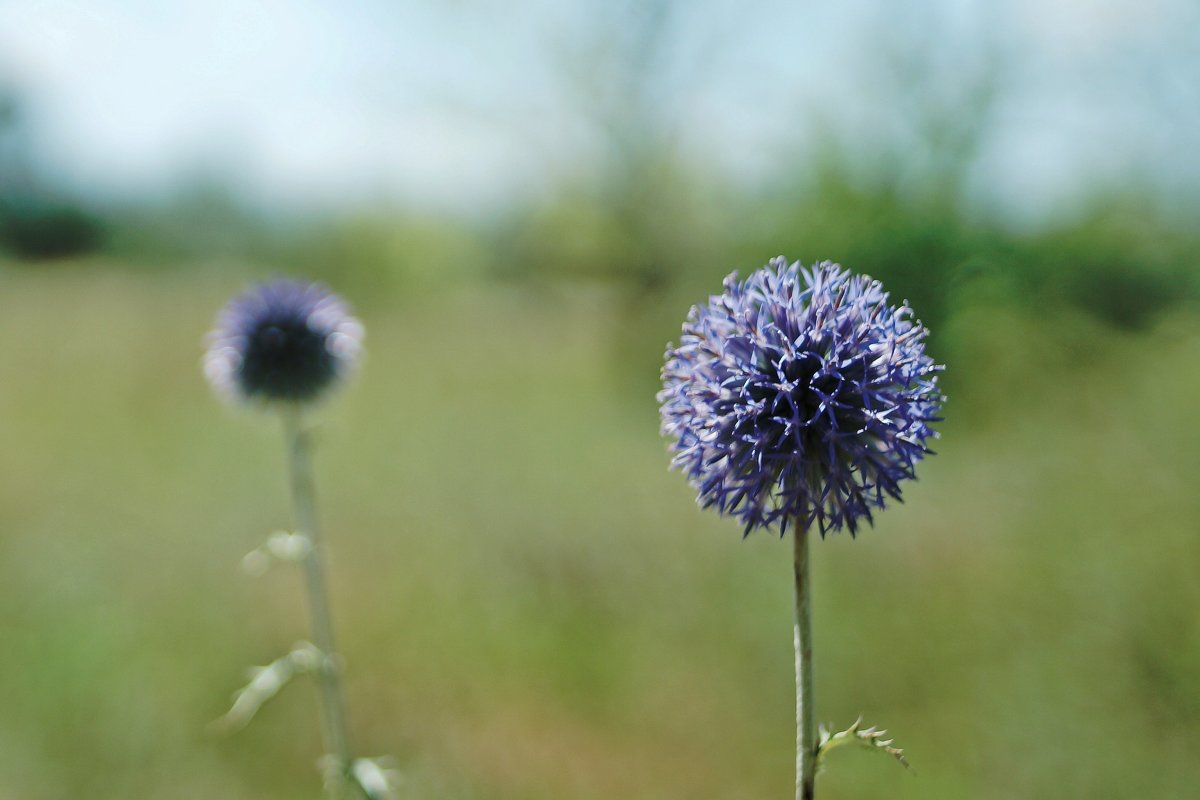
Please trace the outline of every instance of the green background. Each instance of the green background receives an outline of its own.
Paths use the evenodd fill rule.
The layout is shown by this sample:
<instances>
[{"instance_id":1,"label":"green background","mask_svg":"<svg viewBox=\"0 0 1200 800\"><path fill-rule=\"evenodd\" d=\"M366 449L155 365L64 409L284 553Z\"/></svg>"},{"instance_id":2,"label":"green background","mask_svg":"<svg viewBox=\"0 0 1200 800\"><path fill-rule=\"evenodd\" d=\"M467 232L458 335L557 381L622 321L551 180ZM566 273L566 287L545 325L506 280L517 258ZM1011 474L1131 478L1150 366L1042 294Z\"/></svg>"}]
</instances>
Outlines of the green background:
<instances>
[{"instance_id":1,"label":"green background","mask_svg":"<svg viewBox=\"0 0 1200 800\"><path fill-rule=\"evenodd\" d=\"M670 296L636 336L620 312L623 293L605 285L514 283L481 279L359 297L369 347L364 369L347 391L319 411L316 467L356 750L396 755L407 798L753 798L790 796L793 758L790 545L700 510L658 436L653 365L692 299ZM894 733L915 770L865 751L837 752L818 785L825 798L1189 797L1199 781L1200 655L1197 507L1200 317L1179 306L1138 331L1119 330L1079 310L1039 313L986 297L961 304L931 336L947 366L943 436L898 505L856 539L837 534L814 546L817 716L845 727L859 714ZM0 270L0 428L0 611L3 630L0 798L317 798L317 697L307 681L286 688L247 729L228 737L208 731L250 664L266 664L306 634L299 576L284 565L255 580L238 572L239 558L289 521L281 433L271 416L219 405L200 375L201 340L217 308L246 281L243 268L137 271L108 260Z\"/></svg>"}]
</instances>

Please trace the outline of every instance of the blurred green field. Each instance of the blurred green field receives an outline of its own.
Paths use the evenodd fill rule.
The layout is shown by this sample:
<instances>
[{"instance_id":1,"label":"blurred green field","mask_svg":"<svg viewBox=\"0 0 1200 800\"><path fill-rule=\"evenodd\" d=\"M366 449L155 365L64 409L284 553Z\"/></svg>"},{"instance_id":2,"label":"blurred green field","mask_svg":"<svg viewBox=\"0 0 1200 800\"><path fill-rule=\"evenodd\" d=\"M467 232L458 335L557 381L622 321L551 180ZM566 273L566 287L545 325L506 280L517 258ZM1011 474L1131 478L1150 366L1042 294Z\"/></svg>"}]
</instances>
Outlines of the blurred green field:
<instances>
[{"instance_id":1,"label":"blurred green field","mask_svg":"<svg viewBox=\"0 0 1200 800\"><path fill-rule=\"evenodd\" d=\"M321 412L317 469L356 750L397 755L406 797L445 800L759 800L792 796L794 754L790 546L699 510L658 435L653 365L692 300L671 295L644 331L617 331L619 297L604 288L520 288L482 282L351 297L368 328L368 362L351 389ZM958 307L932 335L948 363L946 420L938 450L899 505L856 540L836 535L815 548L817 715L843 726L859 715L892 731L915 767L913 774L872 753L839 752L819 784L822 798L1193 798L1200 783L1200 426L1200 316L1177 309L1141 331L1116 332L1077 312L1019 312L981 300ZM255 580L239 573L238 560L289 519L281 438L274 421L217 404L198 369L202 337L219 305L245 282L235 270L156 272L64 266L0 272L0 539L0 799L319 798L317 708L311 685L289 686L248 729L229 737L207 731L250 664L266 664L306 634L299 577L282 566Z\"/></svg>"}]
</instances>

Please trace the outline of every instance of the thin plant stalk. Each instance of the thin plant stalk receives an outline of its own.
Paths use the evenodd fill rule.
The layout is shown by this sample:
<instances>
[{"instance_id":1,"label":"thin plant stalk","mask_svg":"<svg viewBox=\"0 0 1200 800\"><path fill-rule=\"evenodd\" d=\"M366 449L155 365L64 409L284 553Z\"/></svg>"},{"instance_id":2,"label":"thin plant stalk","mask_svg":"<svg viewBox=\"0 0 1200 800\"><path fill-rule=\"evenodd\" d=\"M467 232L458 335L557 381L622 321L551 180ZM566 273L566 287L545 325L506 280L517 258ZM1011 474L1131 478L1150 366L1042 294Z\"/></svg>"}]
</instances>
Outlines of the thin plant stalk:
<instances>
[{"instance_id":1,"label":"thin plant stalk","mask_svg":"<svg viewBox=\"0 0 1200 800\"><path fill-rule=\"evenodd\" d=\"M350 770L351 760L346 732L345 703L342 693L325 578L324 554L315 512L315 489L311 468L309 435L305 429L299 410L292 409L283 413L285 436L287 441L293 505L297 532L307 539L309 546L301 565L304 577L314 643L321 653L321 663L317 676L320 692L324 742L327 754L336 760L336 773L345 785Z\"/></svg>"},{"instance_id":2,"label":"thin plant stalk","mask_svg":"<svg viewBox=\"0 0 1200 800\"><path fill-rule=\"evenodd\" d=\"M814 800L817 744L817 731L813 703L813 679L811 613L811 591L809 561L809 530L797 520L793 528L794 550L795 605L794 641L795 645L797 724L796 800Z\"/></svg>"}]
</instances>

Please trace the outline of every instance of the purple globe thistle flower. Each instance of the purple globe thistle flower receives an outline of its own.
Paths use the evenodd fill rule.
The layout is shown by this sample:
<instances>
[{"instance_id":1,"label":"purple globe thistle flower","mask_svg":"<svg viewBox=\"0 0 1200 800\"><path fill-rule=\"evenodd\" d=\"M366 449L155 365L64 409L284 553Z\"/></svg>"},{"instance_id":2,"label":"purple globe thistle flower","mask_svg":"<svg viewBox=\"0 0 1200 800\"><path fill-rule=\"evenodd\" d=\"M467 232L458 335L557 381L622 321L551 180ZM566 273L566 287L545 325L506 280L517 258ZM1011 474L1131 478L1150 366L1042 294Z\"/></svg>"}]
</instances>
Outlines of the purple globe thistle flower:
<instances>
[{"instance_id":1,"label":"purple globe thistle flower","mask_svg":"<svg viewBox=\"0 0 1200 800\"><path fill-rule=\"evenodd\" d=\"M363 336L363 326L352 316L345 302L322 285L283 278L249 288L231 301L219 314L215 329L210 333L204 363L205 374L219 394L236 400L303 404L312 402L342 381L356 364Z\"/></svg>"},{"instance_id":2,"label":"purple globe thistle flower","mask_svg":"<svg viewBox=\"0 0 1200 800\"><path fill-rule=\"evenodd\" d=\"M683 471L698 491L700 504L739 517L747 532L778 523L781 536L791 520L807 529L815 523L822 533L847 527L853 536L861 519L872 522L871 506L884 508L886 496L900 500L900 482L915 477L914 466L927 452L942 401L935 376L941 369L923 350L927 332L906 305L891 307L879 281L853 275L830 261L806 269L779 256L740 283L735 272L724 280L725 292L690 310L679 345L667 350L660 395L663 434L674 440L672 466Z\"/></svg>"}]
</instances>

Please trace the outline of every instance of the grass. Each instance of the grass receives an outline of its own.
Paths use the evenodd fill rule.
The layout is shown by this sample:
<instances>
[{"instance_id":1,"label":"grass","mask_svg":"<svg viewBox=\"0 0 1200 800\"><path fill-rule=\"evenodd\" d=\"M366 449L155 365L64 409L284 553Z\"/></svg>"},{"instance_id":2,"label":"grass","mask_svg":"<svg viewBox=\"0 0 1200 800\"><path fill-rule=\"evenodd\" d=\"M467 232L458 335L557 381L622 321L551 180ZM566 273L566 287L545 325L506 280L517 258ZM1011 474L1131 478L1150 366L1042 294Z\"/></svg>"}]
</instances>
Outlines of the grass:
<instances>
[{"instance_id":1,"label":"grass","mask_svg":"<svg viewBox=\"0 0 1200 800\"><path fill-rule=\"evenodd\" d=\"M745 800L791 796L793 727L789 546L698 510L658 437L652 378L614 363L612 299L602 289L529 293L509 287L473 285L358 300L368 329L369 361L350 391L323 410L316 462L356 750L397 755L411 798L514 800ZM880 755L838 752L820 783L822 798L1190 798L1200 777L1200 602L1199 474L1200 318L1179 314L1142 333L1116 333L1072 315L1050 318L983 304L957 310L943 330L951 401L939 450L899 505L855 541L841 535L814 546L817 714L844 727L858 715L890 729L915 765L915 777ZM317 798L318 727L313 686L289 686L247 730L226 739L206 733L249 664L276 658L307 631L298 575L283 566L256 580L237 572L239 558L288 519L281 436L274 422L214 402L198 369L202 338L216 309L243 281L234 271L150 273L85 267L0 272L0 418L5 436L0 454L0 798ZM631 362L650 362L665 342L647 337ZM686 301L661 317L681 321Z\"/></svg>"}]
</instances>

